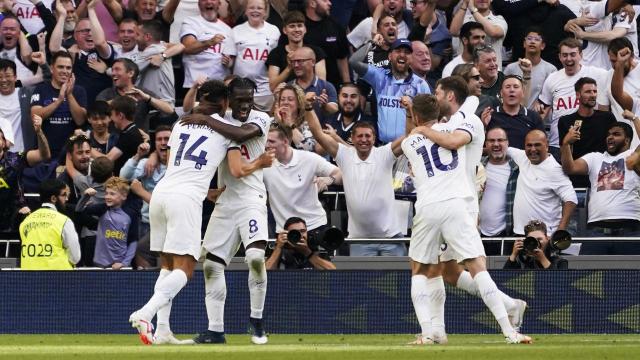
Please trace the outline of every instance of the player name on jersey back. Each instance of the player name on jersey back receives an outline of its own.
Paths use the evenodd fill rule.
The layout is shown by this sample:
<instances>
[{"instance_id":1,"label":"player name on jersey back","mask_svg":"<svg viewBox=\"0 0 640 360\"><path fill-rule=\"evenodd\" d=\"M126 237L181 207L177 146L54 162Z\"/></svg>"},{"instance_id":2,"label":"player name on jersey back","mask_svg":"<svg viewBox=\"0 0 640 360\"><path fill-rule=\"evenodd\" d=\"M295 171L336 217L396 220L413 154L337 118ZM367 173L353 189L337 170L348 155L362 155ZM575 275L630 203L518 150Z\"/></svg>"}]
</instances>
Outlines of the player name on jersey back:
<instances>
[{"instance_id":1,"label":"player name on jersey back","mask_svg":"<svg viewBox=\"0 0 640 360\"><path fill-rule=\"evenodd\" d=\"M231 141L204 125L185 125L178 123L173 128L168 144L170 150L167 169L165 174L156 187L153 193L177 193L192 196L202 201L206 196L212 179L219 165L225 157Z\"/></svg>"},{"instance_id":2,"label":"player name on jersey back","mask_svg":"<svg viewBox=\"0 0 640 360\"><path fill-rule=\"evenodd\" d=\"M441 147L422 135L415 134L408 137L402 142L402 150L409 160L414 177L414 182L417 193L416 207L453 198L471 198L472 195L467 183L465 167L466 156L465 151L449 150ZM432 129L442 131L450 131L444 124L434 124Z\"/></svg>"}]
</instances>

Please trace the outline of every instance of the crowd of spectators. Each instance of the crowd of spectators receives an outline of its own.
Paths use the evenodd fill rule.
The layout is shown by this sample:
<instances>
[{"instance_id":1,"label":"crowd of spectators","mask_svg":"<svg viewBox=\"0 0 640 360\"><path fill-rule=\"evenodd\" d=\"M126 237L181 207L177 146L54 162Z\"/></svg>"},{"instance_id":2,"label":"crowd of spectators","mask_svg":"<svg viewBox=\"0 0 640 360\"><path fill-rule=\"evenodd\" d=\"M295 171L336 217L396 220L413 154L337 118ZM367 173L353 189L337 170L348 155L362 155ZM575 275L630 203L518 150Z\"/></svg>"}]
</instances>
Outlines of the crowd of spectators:
<instances>
[{"instance_id":1,"label":"crowd of spectators","mask_svg":"<svg viewBox=\"0 0 640 360\"><path fill-rule=\"evenodd\" d=\"M477 175L480 198L479 229L484 237L524 235L524 226L535 218L545 223L544 234L560 229L576 233L576 206L587 208L587 234L633 236L640 235L639 155L636 151L640 126L640 73L636 15L640 8L617 0L586 2L576 0L270 0L23 0L0 2L0 231L17 231L22 220L36 209L25 201L25 192L37 193L45 180L57 178L66 186L67 201L43 200L73 221L83 253L79 265L104 267L153 266L153 255L148 252L148 206L154 188L167 169L167 140L179 115L193 111L200 89L207 80L251 79L255 83L254 108L268 113L274 120L267 147L276 150L276 165L264 173L277 232L285 231L285 219L301 217L293 226L311 230L329 221L316 195L329 187L344 186L349 237L395 238L408 232L398 219L394 191L410 191L410 172L398 144L412 127L405 99L421 93L436 93L437 80L452 75L461 77L479 101L471 110L481 117L486 129L485 155ZM405 255L407 248L400 244L352 245L351 255ZM583 246L584 254L640 254L640 244ZM287 241L279 236L278 249ZM588 194L574 190L586 186Z\"/></svg>"}]
</instances>

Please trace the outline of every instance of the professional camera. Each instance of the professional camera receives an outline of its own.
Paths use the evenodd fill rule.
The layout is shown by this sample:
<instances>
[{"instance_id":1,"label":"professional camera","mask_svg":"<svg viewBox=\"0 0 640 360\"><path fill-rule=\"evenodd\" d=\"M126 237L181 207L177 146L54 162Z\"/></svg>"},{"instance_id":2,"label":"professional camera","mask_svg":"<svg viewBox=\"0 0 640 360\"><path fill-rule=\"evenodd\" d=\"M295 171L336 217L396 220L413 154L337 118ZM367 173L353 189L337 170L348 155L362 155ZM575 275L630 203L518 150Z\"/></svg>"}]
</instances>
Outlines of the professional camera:
<instances>
[{"instance_id":1,"label":"professional camera","mask_svg":"<svg viewBox=\"0 0 640 360\"><path fill-rule=\"evenodd\" d=\"M567 249L570 245L572 241L572 238L570 233L564 230L557 230L552 234L551 239L549 243L550 248L555 251L559 251ZM541 247L540 241L533 237L529 236L524 239L523 244L523 248L528 252L533 252L537 249Z\"/></svg>"},{"instance_id":2,"label":"professional camera","mask_svg":"<svg viewBox=\"0 0 640 360\"><path fill-rule=\"evenodd\" d=\"M334 226L322 226L316 229L308 231L308 238L307 242L309 247L312 251L316 251L320 248L329 251L333 251L339 248L344 241L344 234L341 230ZM289 230L287 236L288 240L292 245L296 245L302 238L302 233L298 230Z\"/></svg>"}]
</instances>

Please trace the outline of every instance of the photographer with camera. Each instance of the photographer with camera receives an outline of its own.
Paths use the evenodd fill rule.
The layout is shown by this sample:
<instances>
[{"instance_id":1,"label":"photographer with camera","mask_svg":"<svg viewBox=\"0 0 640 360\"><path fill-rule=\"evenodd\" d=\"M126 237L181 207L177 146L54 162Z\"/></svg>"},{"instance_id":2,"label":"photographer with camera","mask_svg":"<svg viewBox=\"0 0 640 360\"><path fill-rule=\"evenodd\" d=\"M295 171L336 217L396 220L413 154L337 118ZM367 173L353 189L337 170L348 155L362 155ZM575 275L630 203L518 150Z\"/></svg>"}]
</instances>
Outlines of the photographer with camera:
<instances>
[{"instance_id":1,"label":"photographer with camera","mask_svg":"<svg viewBox=\"0 0 640 360\"><path fill-rule=\"evenodd\" d=\"M327 240L329 234L333 236L336 231L341 233L337 228L325 227L313 232L313 236L310 240L310 237L305 220L298 217L290 217L285 223L283 227L285 231L278 234L275 247L266 262L266 266L267 270L273 270L281 268L288 269L303 269L336 270L335 265L330 261L326 252L320 252L317 246L319 241L326 249L328 244L323 240ZM336 234L339 242L340 235ZM331 233L326 229L331 229ZM343 234L341 239L344 240Z\"/></svg>"},{"instance_id":2,"label":"photographer with camera","mask_svg":"<svg viewBox=\"0 0 640 360\"><path fill-rule=\"evenodd\" d=\"M571 238L568 232L561 230L554 233L551 240L547 235L547 227L544 222L537 220L531 220L524 226L525 239L519 239L515 241L512 252L503 268L506 269L547 269L564 270L568 269L568 261L557 254L558 250L566 249L570 243Z\"/></svg>"}]
</instances>

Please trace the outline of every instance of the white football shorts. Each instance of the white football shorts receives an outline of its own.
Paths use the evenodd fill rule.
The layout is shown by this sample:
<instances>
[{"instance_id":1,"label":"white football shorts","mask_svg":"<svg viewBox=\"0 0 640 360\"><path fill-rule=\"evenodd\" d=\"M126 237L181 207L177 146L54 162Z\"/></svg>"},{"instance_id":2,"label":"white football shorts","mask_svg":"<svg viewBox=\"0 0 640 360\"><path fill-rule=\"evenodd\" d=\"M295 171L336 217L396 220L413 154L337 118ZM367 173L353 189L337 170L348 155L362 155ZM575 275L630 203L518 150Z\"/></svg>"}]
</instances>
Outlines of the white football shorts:
<instances>
[{"instance_id":1,"label":"white football shorts","mask_svg":"<svg viewBox=\"0 0 640 360\"><path fill-rule=\"evenodd\" d=\"M150 250L179 255L192 255L196 261L200 256L201 243L202 201L196 201L187 196L179 194L155 193L152 197L149 209L150 233Z\"/></svg>"}]
</instances>

